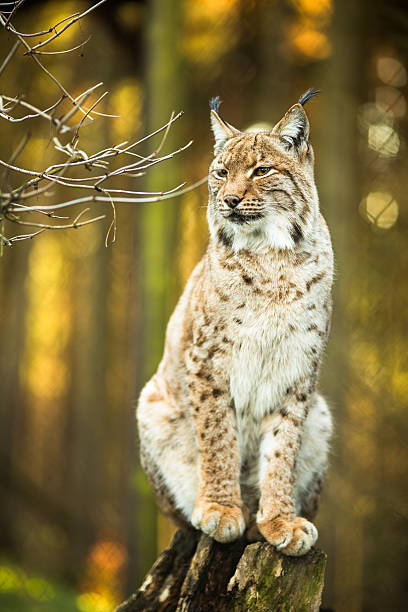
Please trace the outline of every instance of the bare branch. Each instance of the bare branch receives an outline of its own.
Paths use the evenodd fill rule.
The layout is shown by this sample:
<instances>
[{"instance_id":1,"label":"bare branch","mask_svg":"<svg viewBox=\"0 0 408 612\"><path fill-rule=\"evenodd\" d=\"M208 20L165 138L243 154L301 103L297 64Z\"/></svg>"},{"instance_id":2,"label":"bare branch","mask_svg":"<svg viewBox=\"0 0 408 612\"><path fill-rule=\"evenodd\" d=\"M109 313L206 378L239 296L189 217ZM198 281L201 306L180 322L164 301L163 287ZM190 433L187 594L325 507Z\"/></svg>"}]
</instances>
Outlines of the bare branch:
<instances>
[{"instance_id":1,"label":"bare branch","mask_svg":"<svg viewBox=\"0 0 408 612\"><path fill-rule=\"evenodd\" d=\"M65 99L65 95L61 96L58 101L46 109L44 111L23 100L4 95L0 97L7 102L14 103L14 108L19 105L23 106L23 107L33 111L33 114L29 114L19 118L15 118L7 114L4 110L8 110L3 105L3 111L0 111L0 116L11 122L20 122L40 116L48 120L58 127L62 123L49 114L49 110L53 110ZM69 131L68 127L62 125L62 131Z\"/></svg>"},{"instance_id":2,"label":"bare branch","mask_svg":"<svg viewBox=\"0 0 408 612\"><path fill-rule=\"evenodd\" d=\"M107 1L108 0L100 0L100 1L85 11L79 14L76 14L63 28L47 39L31 48L29 53L35 52L38 49L48 44L59 36L67 29L72 25L85 16ZM55 29L55 25L53 29Z\"/></svg>"},{"instance_id":3,"label":"bare branch","mask_svg":"<svg viewBox=\"0 0 408 612\"><path fill-rule=\"evenodd\" d=\"M29 53L31 57L36 63L42 71L46 73L48 77L52 80L63 93L67 97L77 106L79 110L85 114L87 110L78 105L75 100L53 74L51 74L47 68L43 65L35 54L30 53L32 49L31 48L21 35L17 33L10 27L9 22L9 17L6 21L0 12L0 24L6 29L11 31L16 34L18 39L26 49ZM103 3L107 0L102 0Z\"/></svg>"},{"instance_id":4,"label":"bare branch","mask_svg":"<svg viewBox=\"0 0 408 612\"><path fill-rule=\"evenodd\" d=\"M48 206L46 205L26 207L26 211L30 211L58 209L66 208L73 205L91 202L111 202L112 200L116 203L153 203L169 199L178 196L183 195L193 190L202 185L207 181L208 177L206 176L189 186L180 190L180 191L162 195L142 198L133 197L129 198L116 196L112 198L98 195L87 196Z\"/></svg>"},{"instance_id":5,"label":"bare branch","mask_svg":"<svg viewBox=\"0 0 408 612\"><path fill-rule=\"evenodd\" d=\"M39 173L32 171L23 169L3 161L3 160L0 159L0 164L10 169L11 170L17 171L22 173L37 176L39 176Z\"/></svg>"},{"instance_id":6,"label":"bare branch","mask_svg":"<svg viewBox=\"0 0 408 612\"><path fill-rule=\"evenodd\" d=\"M8 162L9 164L13 164L20 154L24 149L28 142L30 137L30 133L26 133L10 157ZM9 168L5 168L2 178L3 182L6 184L9 173Z\"/></svg>"},{"instance_id":7,"label":"bare branch","mask_svg":"<svg viewBox=\"0 0 408 612\"><path fill-rule=\"evenodd\" d=\"M14 3L15 5L7 19L5 23L5 24L6 29L11 19L14 15L17 10L22 6L25 1L26 0L18 0Z\"/></svg>"},{"instance_id":8,"label":"bare branch","mask_svg":"<svg viewBox=\"0 0 408 612\"><path fill-rule=\"evenodd\" d=\"M17 50L19 45L19 41L16 41L13 46L9 53L6 57L3 63L0 68L0 77L3 72L13 57Z\"/></svg>"},{"instance_id":9,"label":"bare branch","mask_svg":"<svg viewBox=\"0 0 408 612\"><path fill-rule=\"evenodd\" d=\"M17 32L12 23L12 19L23 1L12 3L7 18L5 12L0 10L0 25L16 38L14 45L0 67L0 75L16 56L16 52L20 45L26 50L22 57L29 56L56 86L61 93L58 99L45 109L38 108L34 103L26 101L23 96L0 95L0 116L13 124L23 125L37 118L47 121L52 129L50 142L57 156L48 167L39 170L17 164L16 160L27 144L30 135L25 135L13 152L8 161L0 160L0 166L4 167L3 186L11 174L18 185L0 191L0 255L4 246L11 246L14 242L34 238L45 231L56 229L78 228L105 219L106 215L91 216L88 220L82 217L90 211L92 203L108 203L112 209L112 219L107 230L105 241L106 246L115 242L117 227L116 203L153 203L187 193L205 182L205 178L190 186L183 182L171 189L150 192L128 187L122 189L110 182L117 177L124 176L134 179L141 177L151 168L172 158L191 146L191 141L167 154L160 154L166 141L170 128L184 113L172 113L170 118L163 126L136 140L127 140L90 153L85 146L79 144L83 129L98 116L117 117L95 110L109 92L101 93L87 108L85 104L103 82L90 86L82 93L74 97L68 91L40 60L39 56L65 54L83 47L90 38L68 49L49 51L43 49L61 36L70 27L106 1L97 2L83 12L78 12L66 17L50 28L41 32L31 33ZM36 228L32 233L22 233L8 237L5 231L5 224L21 225ZM55 200L56 187L62 191L69 189L87 190L89 195L77 198L62 196ZM150 154L140 154L140 148L158 135L162 135L159 144ZM89 205L78 213L72 222L68 216L55 214L81 204ZM42 223L37 221L35 214L46 215L50 220L65 219L66 223ZM31 47L26 38L49 34L47 39ZM62 103L68 100L72 103L72 108L64 109L62 116L56 117L56 112ZM72 126L71 121L79 111L82 115ZM18 109L25 109L28 113L18 116ZM65 139L71 133L71 140Z\"/></svg>"},{"instance_id":10,"label":"bare branch","mask_svg":"<svg viewBox=\"0 0 408 612\"><path fill-rule=\"evenodd\" d=\"M27 239L31 239L40 234L46 231L46 229L44 228L30 234L27 234L14 236L8 239L5 240L7 240L6 244L11 247L13 242L19 241ZM0 237L4 239L3 235Z\"/></svg>"},{"instance_id":11,"label":"bare branch","mask_svg":"<svg viewBox=\"0 0 408 612\"><path fill-rule=\"evenodd\" d=\"M69 53L83 47L90 41L92 37L90 35L86 40L79 44L69 49L56 51L34 51L32 48L31 52L40 55L56 55ZM27 51L24 55L28 55Z\"/></svg>"},{"instance_id":12,"label":"bare branch","mask_svg":"<svg viewBox=\"0 0 408 612\"><path fill-rule=\"evenodd\" d=\"M75 131L75 133L71 142L73 143L78 139L79 135L79 130L83 124L86 118L91 112L99 103L108 93L109 92L104 92L96 101L91 107L85 114L78 125Z\"/></svg>"},{"instance_id":13,"label":"bare branch","mask_svg":"<svg viewBox=\"0 0 408 612\"><path fill-rule=\"evenodd\" d=\"M44 229L64 229L73 228L75 229L106 218L106 215L101 215L85 221L78 222L79 217L85 212L90 209L88 208L81 212L73 222L68 224L62 225L53 225L43 224L32 222L23 221L19 219L14 219L10 218L11 221L16 221L19 225L23 225L33 227L38 227ZM5 218L9 218L8 213Z\"/></svg>"},{"instance_id":14,"label":"bare branch","mask_svg":"<svg viewBox=\"0 0 408 612\"><path fill-rule=\"evenodd\" d=\"M14 27L10 27L10 24L8 28L13 34L19 35L19 36L28 38L32 37L36 37L48 34L49 33L56 30L56 27L61 24L68 20L77 15L79 15L79 12L78 12L64 18L46 30L41 31L32 33L24 33L17 31Z\"/></svg>"}]
</instances>

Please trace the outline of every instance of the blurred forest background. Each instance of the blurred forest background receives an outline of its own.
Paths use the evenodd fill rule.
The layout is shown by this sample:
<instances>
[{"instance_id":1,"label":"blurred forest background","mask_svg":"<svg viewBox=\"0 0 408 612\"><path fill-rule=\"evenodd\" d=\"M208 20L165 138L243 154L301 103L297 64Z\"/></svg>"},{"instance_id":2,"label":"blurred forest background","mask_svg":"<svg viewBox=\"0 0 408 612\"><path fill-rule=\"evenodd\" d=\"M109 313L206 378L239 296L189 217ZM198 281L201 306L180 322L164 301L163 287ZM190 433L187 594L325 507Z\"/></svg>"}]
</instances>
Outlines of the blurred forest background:
<instances>
[{"instance_id":1,"label":"blurred forest background","mask_svg":"<svg viewBox=\"0 0 408 612\"><path fill-rule=\"evenodd\" d=\"M212 152L207 100L218 93L224 102L220 114L242 130L261 122L272 126L309 86L323 91L308 106L321 207L331 229L337 262L333 326L320 386L332 405L336 426L330 471L317 524L320 533L319 546L329 554L324 603L338 612L406 610L408 577L406 557L408 503L406 473L408 374L408 234L407 111L408 7L402 0L169 0L129 1L109 0L56 41L54 50L73 46L92 35L86 46L67 55L51 55L42 60L74 95L101 80L110 92L100 109L121 118L100 118L83 133L91 150L140 137L165 124L173 110L186 113L172 128L165 146L167 153L193 139L193 147L138 179L123 178L122 189L167 190L185 180L191 183L205 177ZM207 244L205 185L178 198L155 204L118 204L116 243L106 248L104 243L109 219L79 229L51 232L6 248L0 261L0 610L11 611L57 611L106 612L136 589L159 551L168 544L172 529L157 513L155 502L138 462L134 414L137 394L160 360L166 323L184 284ZM47 77L21 51L0 77L0 93L25 93L42 109L57 97ZM92 3L77 0L27 0L13 21L20 31L37 31ZM18 163L36 169L49 154L50 128L39 120ZM1 120L0 159L8 160L27 128ZM0 62L6 57L14 40L1 31ZM109 213L109 205L97 205L95 210Z\"/></svg>"}]
</instances>

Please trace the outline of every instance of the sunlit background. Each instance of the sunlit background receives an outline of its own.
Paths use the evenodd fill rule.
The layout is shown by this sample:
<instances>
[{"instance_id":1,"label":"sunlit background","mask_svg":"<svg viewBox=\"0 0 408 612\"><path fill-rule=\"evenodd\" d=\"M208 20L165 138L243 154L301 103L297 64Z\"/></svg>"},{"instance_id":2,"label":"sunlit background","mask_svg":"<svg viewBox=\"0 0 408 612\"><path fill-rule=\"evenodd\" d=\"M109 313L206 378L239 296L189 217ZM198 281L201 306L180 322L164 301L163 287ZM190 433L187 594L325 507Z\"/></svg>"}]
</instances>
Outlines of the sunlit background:
<instances>
[{"instance_id":1,"label":"sunlit background","mask_svg":"<svg viewBox=\"0 0 408 612\"><path fill-rule=\"evenodd\" d=\"M89 151L144 135L166 122L172 111L185 110L185 116L173 126L166 144L167 153L193 139L192 148L139 179L121 179L124 189L167 190L184 181L194 182L205 176L212 150L207 99L217 94L223 98L222 116L242 130L259 123L273 125L310 85L323 91L307 105L316 157L316 173L322 209L331 230L337 262L333 326L320 386L332 405L336 426L331 467L317 524L320 533L319 546L328 553L324 604L338 612L405 611L407 598L407 454L408 344L407 123L408 9L402 0L379 1L355 0L151 0L146 2L110 0L55 42L55 49L68 48L92 35L87 46L68 55L51 55L43 61L75 96L99 80L111 91L102 109L121 118L100 118L82 133ZM11 611L108 612L139 586L146 571L169 540L173 528L158 515L152 493L138 463L134 410L138 392L160 360L166 323L185 282L206 246L206 186L178 198L157 204L118 205L117 243L104 247L111 211L107 205L105 221L76 230L50 232L5 249L0 262L0 494L0 610ZM0 77L1 93L24 94L43 109L58 95L44 74L21 52ZM27 0L14 21L21 31L39 31L91 3L76 1ZM19 159L21 167L42 168L52 156L50 127L37 120L30 142ZM7 160L25 132L25 126L2 122L0 135L0 158ZM0 39L1 63L13 42L3 31ZM140 152L151 151L156 141Z\"/></svg>"}]
</instances>

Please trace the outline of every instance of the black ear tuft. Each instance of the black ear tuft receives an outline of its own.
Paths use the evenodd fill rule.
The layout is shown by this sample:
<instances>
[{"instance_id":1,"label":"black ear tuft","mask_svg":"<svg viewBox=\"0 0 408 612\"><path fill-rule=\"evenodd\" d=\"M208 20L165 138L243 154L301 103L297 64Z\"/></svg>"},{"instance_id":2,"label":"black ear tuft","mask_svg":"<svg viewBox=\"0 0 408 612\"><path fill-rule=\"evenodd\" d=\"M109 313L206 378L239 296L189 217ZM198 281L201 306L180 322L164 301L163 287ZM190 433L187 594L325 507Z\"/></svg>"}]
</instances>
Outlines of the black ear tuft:
<instances>
[{"instance_id":1,"label":"black ear tuft","mask_svg":"<svg viewBox=\"0 0 408 612\"><path fill-rule=\"evenodd\" d=\"M304 106L310 99L314 97L320 93L320 91L313 88L309 88L299 99L298 103Z\"/></svg>"},{"instance_id":2,"label":"black ear tuft","mask_svg":"<svg viewBox=\"0 0 408 612\"><path fill-rule=\"evenodd\" d=\"M216 97L211 98L210 103L209 101L210 109L216 111L214 112L218 113L220 104L221 104L221 101L219 96L214 96Z\"/></svg>"}]
</instances>

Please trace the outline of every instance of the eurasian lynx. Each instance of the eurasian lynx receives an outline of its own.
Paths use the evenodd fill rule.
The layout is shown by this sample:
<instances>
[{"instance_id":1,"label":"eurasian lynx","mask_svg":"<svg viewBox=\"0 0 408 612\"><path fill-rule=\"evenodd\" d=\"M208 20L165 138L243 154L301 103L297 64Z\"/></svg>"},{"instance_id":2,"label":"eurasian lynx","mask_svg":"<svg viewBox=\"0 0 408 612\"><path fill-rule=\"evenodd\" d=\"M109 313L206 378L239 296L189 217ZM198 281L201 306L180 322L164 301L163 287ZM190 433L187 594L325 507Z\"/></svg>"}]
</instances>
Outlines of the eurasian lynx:
<instances>
[{"instance_id":1,"label":"eurasian lynx","mask_svg":"<svg viewBox=\"0 0 408 612\"><path fill-rule=\"evenodd\" d=\"M316 391L317 376L330 324L333 259L329 231L320 213L313 172L314 156L309 140L309 123L302 105L317 92L309 89L271 131L241 133L218 116L218 99L212 100L211 121L215 139L215 156L210 166L208 217L210 236L208 249L194 270L168 324L164 355L156 373L143 389L137 412L142 464L155 491L161 510L178 525L191 525L223 543L239 538L248 526L248 538L263 537L287 555L303 555L317 540L317 530L310 521L316 512L325 469L332 426L330 414L323 398Z\"/></svg>"}]
</instances>

